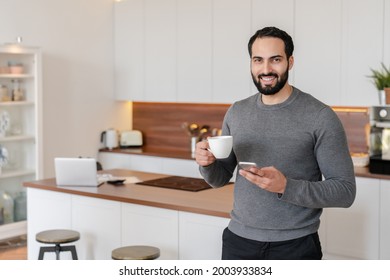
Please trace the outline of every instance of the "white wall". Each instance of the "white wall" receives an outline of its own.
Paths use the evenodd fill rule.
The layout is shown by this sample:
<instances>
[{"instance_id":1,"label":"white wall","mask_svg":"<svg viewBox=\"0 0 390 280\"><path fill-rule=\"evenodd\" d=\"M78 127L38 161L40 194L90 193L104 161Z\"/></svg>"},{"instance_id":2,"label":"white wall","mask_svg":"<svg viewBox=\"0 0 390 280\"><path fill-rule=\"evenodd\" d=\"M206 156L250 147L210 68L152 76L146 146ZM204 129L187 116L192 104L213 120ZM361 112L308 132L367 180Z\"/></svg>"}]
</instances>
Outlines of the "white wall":
<instances>
[{"instance_id":1,"label":"white wall","mask_svg":"<svg viewBox=\"0 0 390 280\"><path fill-rule=\"evenodd\" d=\"M110 127L115 127L119 129L128 129L131 125L130 104L113 100L113 46L112 42L113 32L113 0L0 0L0 44L13 41L18 36L23 36L23 44L41 47L43 60L43 121L44 173L45 177L54 175L53 160L54 156L88 156L95 157L100 146L100 132Z\"/></svg>"}]
</instances>

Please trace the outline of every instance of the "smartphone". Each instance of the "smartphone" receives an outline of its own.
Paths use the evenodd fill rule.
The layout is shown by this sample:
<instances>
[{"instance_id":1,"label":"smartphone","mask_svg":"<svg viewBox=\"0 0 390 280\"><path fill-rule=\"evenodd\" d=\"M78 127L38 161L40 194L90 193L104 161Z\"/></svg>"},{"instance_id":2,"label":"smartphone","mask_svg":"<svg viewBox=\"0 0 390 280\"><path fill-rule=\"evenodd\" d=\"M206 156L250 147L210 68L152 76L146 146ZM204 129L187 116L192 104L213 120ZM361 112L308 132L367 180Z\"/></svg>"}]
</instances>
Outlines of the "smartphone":
<instances>
[{"instance_id":1,"label":"smartphone","mask_svg":"<svg viewBox=\"0 0 390 280\"><path fill-rule=\"evenodd\" d=\"M249 171L250 168L253 167L257 167L256 163L252 162L239 162L239 166L243 169Z\"/></svg>"}]
</instances>

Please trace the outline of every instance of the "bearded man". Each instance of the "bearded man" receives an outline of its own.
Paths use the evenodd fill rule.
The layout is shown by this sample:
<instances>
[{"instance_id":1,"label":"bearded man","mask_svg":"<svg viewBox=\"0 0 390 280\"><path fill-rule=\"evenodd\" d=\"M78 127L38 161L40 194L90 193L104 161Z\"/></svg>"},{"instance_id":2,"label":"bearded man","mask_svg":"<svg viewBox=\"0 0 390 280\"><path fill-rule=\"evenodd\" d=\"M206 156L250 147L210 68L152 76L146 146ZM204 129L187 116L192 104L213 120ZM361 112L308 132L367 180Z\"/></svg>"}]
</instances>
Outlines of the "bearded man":
<instances>
[{"instance_id":1,"label":"bearded man","mask_svg":"<svg viewBox=\"0 0 390 280\"><path fill-rule=\"evenodd\" d=\"M234 188L234 204L229 225L223 232L222 259L322 259L322 252L318 232L323 207L350 207L355 199L356 191L355 175L344 129L338 117L332 109L309 94L301 91L288 83L288 74L294 64L294 47L292 39L286 32L275 27L265 27L254 34L249 40L248 47L253 81L259 92L243 100L235 102L228 110L223 120L222 135L233 135L233 150L227 159L216 159L210 151L207 141L199 142L196 147L195 158L204 179L213 187L222 187L230 181L239 162L253 162L257 165L244 171L239 165Z\"/></svg>"}]
</instances>

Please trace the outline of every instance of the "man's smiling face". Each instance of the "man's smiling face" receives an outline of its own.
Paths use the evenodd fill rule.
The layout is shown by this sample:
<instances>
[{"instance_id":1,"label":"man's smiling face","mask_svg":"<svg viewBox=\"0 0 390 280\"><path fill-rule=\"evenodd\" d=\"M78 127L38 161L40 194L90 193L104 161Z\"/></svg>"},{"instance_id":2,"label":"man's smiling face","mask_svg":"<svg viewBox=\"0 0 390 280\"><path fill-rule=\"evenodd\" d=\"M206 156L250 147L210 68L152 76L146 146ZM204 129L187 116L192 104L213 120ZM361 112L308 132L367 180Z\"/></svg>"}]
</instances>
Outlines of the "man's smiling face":
<instances>
[{"instance_id":1,"label":"man's smiling face","mask_svg":"<svg viewBox=\"0 0 390 280\"><path fill-rule=\"evenodd\" d=\"M251 73L253 81L259 92L265 95L272 95L277 93L285 86L288 79L288 71L292 68L293 60L292 55L288 60L285 51L284 43L280 38L266 37L261 38L257 38L254 42L252 46L251 69Z\"/></svg>"}]
</instances>

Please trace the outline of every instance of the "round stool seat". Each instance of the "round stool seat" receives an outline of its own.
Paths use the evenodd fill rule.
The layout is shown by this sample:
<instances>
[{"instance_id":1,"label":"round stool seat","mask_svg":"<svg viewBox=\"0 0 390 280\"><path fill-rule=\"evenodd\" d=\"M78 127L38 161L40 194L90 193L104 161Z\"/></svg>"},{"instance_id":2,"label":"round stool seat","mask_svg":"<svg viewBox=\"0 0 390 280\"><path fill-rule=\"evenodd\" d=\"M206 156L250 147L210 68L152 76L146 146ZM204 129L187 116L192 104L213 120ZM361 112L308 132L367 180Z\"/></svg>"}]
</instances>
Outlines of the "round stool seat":
<instances>
[{"instance_id":1,"label":"round stool seat","mask_svg":"<svg viewBox=\"0 0 390 280\"><path fill-rule=\"evenodd\" d=\"M50 244L59 244L68 243L76 241L80 239L80 235L78 231L59 229L55 229L57 230L49 230L40 232L36 234L36 241L43 243Z\"/></svg>"},{"instance_id":2,"label":"round stool seat","mask_svg":"<svg viewBox=\"0 0 390 280\"><path fill-rule=\"evenodd\" d=\"M156 247L150 246L128 246L124 247L121 247L113 250L112 253L112 259L117 260L152 260L158 258L160 255L160 249Z\"/></svg>"}]
</instances>

